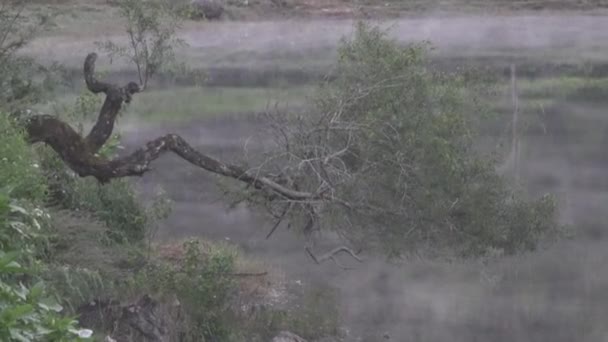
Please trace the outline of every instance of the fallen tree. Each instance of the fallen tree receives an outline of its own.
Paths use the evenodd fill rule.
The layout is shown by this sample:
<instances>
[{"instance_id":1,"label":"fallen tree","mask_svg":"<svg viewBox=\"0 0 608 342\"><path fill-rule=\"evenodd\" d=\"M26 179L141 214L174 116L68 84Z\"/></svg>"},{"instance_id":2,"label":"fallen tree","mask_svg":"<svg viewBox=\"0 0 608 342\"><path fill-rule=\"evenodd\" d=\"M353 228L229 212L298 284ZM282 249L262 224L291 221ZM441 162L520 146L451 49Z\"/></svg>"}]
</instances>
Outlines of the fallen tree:
<instances>
[{"instance_id":1,"label":"fallen tree","mask_svg":"<svg viewBox=\"0 0 608 342\"><path fill-rule=\"evenodd\" d=\"M84 75L87 87L93 93L104 93L106 97L96 122L86 137L82 137L70 125L51 115L33 115L24 120L29 143L44 143L51 147L72 170L81 177L93 176L102 184L116 178L135 176L141 176L150 169L150 164L163 153L169 151L174 153L194 165L211 172L247 183L258 189L292 200L310 200L319 198L323 195L297 191L286 187L263 175L253 174L237 166L224 163L193 149L181 136L169 134L150 141L145 146L126 156L111 160L101 157L98 152L111 136L116 119L124 103L130 103L133 95L141 91L137 83L131 82L124 86L120 86L100 81L95 77L95 65L97 53L90 53L86 58L84 64Z\"/></svg>"},{"instance_id":2,"label":"fallen tree","mask_svg":"<svg viewBox=\"0 0 608 342\"><path fill-rule=\"evenodd\" d=\"M354 39L342 42L334 75L329 82L322 84L316 100L304 115L289 115L285 113L266 113L276 143L262 160L245 163L248 167L229 164L198 151L175 133L156 138L130 154L112 159L106 158L99 152L112 134L115 121L123 105L145 87L133 82L120 86L98 80L95 76L96 53L91 53L85 58L84 75L87 87L92 93L105 93L105 100L93 126L87 136L79 134L68 124L50 115L34 115L24 120L29 142L48 144L79 177L95 177L102 185L116 178L140 176L151 170L150 164L165 152L171 152L201 169L238 181L247 186L236 189L236 202L243 201L265 209L276 221L268 237L285 221L298 226L308 240L306 250L316 263L331 260L339 264L334 255L343 253L359 259L352 249L341 247L317 258L311 252L313 232L334 231L358 251L376 249L393 256L411 253L433 256L473 256L516 253L536 248L542 237L555 232L555 204L551 196L529 201L495 172L496 161L475 151L477 124L485 117L476 89L485 86L482 80L455 74L440 73L428 67L424 45L402 46L386 38L380 30L358 25Z\"/></svg>"}]
</instances>

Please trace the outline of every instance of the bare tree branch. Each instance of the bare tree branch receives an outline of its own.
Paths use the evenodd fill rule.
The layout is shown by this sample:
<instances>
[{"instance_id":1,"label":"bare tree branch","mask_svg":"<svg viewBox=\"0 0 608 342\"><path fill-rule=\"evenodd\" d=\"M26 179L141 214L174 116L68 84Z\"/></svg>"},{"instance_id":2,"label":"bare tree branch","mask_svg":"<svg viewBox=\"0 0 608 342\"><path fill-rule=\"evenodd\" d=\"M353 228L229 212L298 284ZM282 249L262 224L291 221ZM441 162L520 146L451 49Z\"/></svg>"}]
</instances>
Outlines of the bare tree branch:
<instances>
[{"instance_id":1,"label":"bare tree branch","mask_svg":"<svg viewBox=\"0 0 608 342\"><path fill-rule=\"evenodd\" d=\"M340 253L347 253L358 262L362 263L363 261L358 255L349 248L345 246L340 246L320 256L315 256L309 247L304 248L306 251L316 264L320 264L328 260L332 260L338 266L344 269L351 269L341 265L335 256Z\"/></svg>"},{"instance_id":2,"label":"bare tree branch","mask_svg":"<svg viewBox=\"0 0 608 342\"><path fill-rule=\"evenodd\" d=\"M288 200L300 201L317 199L320 197L312 193L293 190L275 182L267 176L257 174L234 165L227 164L197 151L178 135L169 134L151 141L131 154L114 160L108 160L96 154L111 135L116 117L120 110L123 102L129 103L133 94L140 91L139 86L133 82L121 87L99 81L94 76L96 53L90 53L85 60L84 67L85 79L89 90L95 93L105 92L106 97L96 123L87 137L83 139L70 125L50 115L35 115L25 120L29 143L44 142L56 151L65 163L81 177L92 176L103 184L112 179L131 176L140 176L150 170L150 164L165 152L171 151L192 164L208 171L235 179L251 185L258 189L269 191Z\"/></svg>"},{"instance_id":3,"label":"bare tree branch","mask_svg":"<svg viewBox=\"0 0 608 342\"><path fill-rule=\"evenodd\" d=\"M280 216L278 217L276 222L275 224L269 232L266 237L266 239L269 239L276 230L285 217L289 212L293 206L293 205L292 201L291 203L287 204Z\"/></svg>"},{"instance_id":4,"label":"bare tree branch","mask_svg":"<svg viewBox=\"0 0 608 342\"><path fill-rule=\"evenodd\" d=\"M84 69L84 75L87 87L91 92L96 93L104 92L106 97L99 114L97 121L86 138L86 142L91 152L96 153L105 143L111 135L115 120L121 109L123 102L130 103L132 95L140 91L139 87L136 82L131 82L123 87L119 87L97 80L95 76L95 64L97 57L97 53L91 53L85 58Z\"/></svg>"}]
</instances>

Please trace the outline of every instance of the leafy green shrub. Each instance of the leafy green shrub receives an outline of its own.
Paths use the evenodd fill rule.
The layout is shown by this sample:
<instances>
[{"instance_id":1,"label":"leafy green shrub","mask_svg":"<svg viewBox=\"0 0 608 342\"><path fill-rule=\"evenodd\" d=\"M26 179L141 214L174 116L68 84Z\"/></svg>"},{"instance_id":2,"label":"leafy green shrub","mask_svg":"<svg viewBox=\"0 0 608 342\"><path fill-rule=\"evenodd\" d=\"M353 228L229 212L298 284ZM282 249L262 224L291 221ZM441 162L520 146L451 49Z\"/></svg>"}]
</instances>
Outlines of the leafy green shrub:
<instances>
[{"instance_id":1,"label":"leafy green shrub","mask_svg":"<svg viewBox=\"0 0 608 342\"><path fill-rule=\"evenodd\" d=\"M48 67L38 64L34 59L18 52L25 46L39 33L49 29L53 24L53 14L46 10L25 10L29 2L22 1L2 0L0 7L0 31L2 35L0 42L0 109L11 114L22 112L28 106L48 99L54 87L62 82L60 69L56 63Z\"/></svg>"},{"instance_id":2,"label":"leafy green shrub","mask_svg":"<svg viewBox=\"0 0 608 342\"><path fill-rule=\"evenodd\" d=\"M77 179L69 190L68 195L63 203L68 208L74 210L83 210L90 213L103 222L109 227L108 234L111 239L120 242L129 241L134 242L144 240L147 229L148 221L145 209L138 200L134 191L127 180L117 180L105 185L100 185L93 179Z\"/></svg>"},{"instance_id":3,"label":"leafy green shrub","mask_svg":"<svg viewBox=\"0 0 608 342\"><path fill-rule=\"evenodd\" d=\"M55 341L79 341L92 336L90 330L76 328L77 321L70 317L62 317L59 313L64 309L55 302L53 298L46 296L44 282L39 282L30 287L23 284L2 279L9 275L16 275L28 273L26 269L12 259L12 255L0 251L0 337L2 341L38 341L42 340Z\"/></svg>"},{"instance_id":4,"label":"leafy green shrub","mask_svg":"<svg viewBox=\"0 0 608 342\"><path fill-rule=\"evenodd\" d=\"M15 126L15 124L5 113L0 113L0 189L10 188L12 196L19 198L27 198L33 201L41 202L46 197L46 183L44 177L36 160L36 156L24 139L23 132Z\"/></svg>"},{"instance_id":5,"label":"leafy green shrub","mask_svg":"<svg viewBox=\"0 0 608 342\"><path fill-rule=\"evenodd\" d=\"M125 179L118 179L102 186L93 178L81 178L74 174L50 148L44 146L40 148L41 161L40 165L47 177L50 189L52 203L66 209L82 212L91 215L108 226L108 236L115 242L133 242L142 241L146 236L149 225L153 224L154 218L141 203L129 181Z\"/></svg>"},{"instance_id":6,"label":"leafy green shrub","mask_svg":"<svg viewBox=\"0 0 608 342\"><path fill-rule=\"evenodd\" d=\"M343 41L338 51L338 62L329 81L321 86L315 98L315 106L310 112L295 118L275 118L279 143L285 150L274 153L261 167L270 174L279 174L302 190L319 195L324 199L289 204L289 209L272 208L276 217L281 216L281 211L287 212L304 227L315 225L336 230L356 245L381 249L391 255L414 252L437 256L477 256L496 250L508 254L533 249L541 237L556 228L554 200L548 196L536 201L529 201L512 189L496 172L493 157L479 154L476 149L478 126L490 118L481 98L486 84L471 75L435 71L427 65L427 43L402 45L390 39L379 29L359 24L352 39Z\"/></svg>"},{"instance_id":7,"label":"leafy green shrub","mask_svg":"<svg viewBox=\"0 0 608 342\"><path fill-rule=\"evenodd\" d=\"M122 58L135 65L138 73L140 85L145 89L151 77L168 67L177 65L174 50L178 46L183 45L184 41L176 37L176 32L180 27L181 22L172 6L174 1L156 0L143 1L135 0L118 0L114 3L118 6L119 15L125 20L126 28L126 33L129 39L126 45L108 41L96 43L99 48L107 53L113 58Z\"/></svg>"},{"instance_id":8,"label":"leafy green shrub","mask_svg":"<svg viewBox=\"0 0 608 342\"><path fill-rule=\"evenodd\" d=\"M63 309L45 289L45 283L39 279L37 266L38 262L35 258L35 247L40 236L40 226L36 217L37 213L31 213L17 202L9 197L8 193L0 191L0 340L5 341L79 341L93 333L89 330L79 330L76 326L77 322L72 317L62 317L60 314Z\"/></svg>"},{"instance_id":9,"label":"leafy green shrub","mask_svg":"<svg viewBox=\"0 0 608 342\"><path fill-rule=\"evenodd\" d=\"M230 311L227 305L230 296L234 288L232 273L235 265L236 252L229 248L218 246L202 246L200 240L191 240L184 243L184 258L177 264L172 264L165 261L152 262L134 278L134 283L130 286L139 292L143 291L151 291L162 296L175 296L179 302L185 315L178 324L176 334L180 336L180 341L206 341L212 339L225 340L231 335L230 322Z\"/></svg>"},{"instance_id":10,"label":"leafy green shrub","mask_svg":"<svg viewBox=\"0 0 608 342\"><path fill-rule=\"evenodd\" d=\"M98 271L85 268L81 268L68 265L59 266L54 264L49 264L43 271L42 276L49 285L55 295L60 299L60 303L68 308L70 313L75 313L78 308L94 300L102 298L111 298L115 294L112 279L105 279Z\"/></svg>"}]
</instances>

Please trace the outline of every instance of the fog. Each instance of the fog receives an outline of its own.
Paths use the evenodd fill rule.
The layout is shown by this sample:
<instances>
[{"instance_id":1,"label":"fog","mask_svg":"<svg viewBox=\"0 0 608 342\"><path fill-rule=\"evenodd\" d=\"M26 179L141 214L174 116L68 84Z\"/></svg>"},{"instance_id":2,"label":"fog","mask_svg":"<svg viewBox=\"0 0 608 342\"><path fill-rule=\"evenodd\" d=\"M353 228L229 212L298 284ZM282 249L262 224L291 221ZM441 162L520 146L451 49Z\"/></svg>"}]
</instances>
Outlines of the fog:
<instances>
[{"instance_id":1,"label":"fog","mask_svg":"<svg viewBox=\"0 0 608 342\"><path fill-rule=\"evenodd\" d=\"M264 237L273 224L243 208L228 210L212 186L213 177L173 156L165 156L155 164L155 170L139 180L142 190L152 191L160 184L175 202L172 216L161 226L158 237L162 240L198 236L237 243L253 258L259 258L283 271L290 283L323 284L339 289L341 319L349 333L347 341L381 341L387 336L396 341L600 341L608 337L605 321L608 316L608 302L604 294L608 287L608 274L603 267L608 259L608 243L601 232L608 197L598 172L603 165L590 162L588 167L569 165L567 156L543 147L546 157L543 161L537 157L522 163L523 174L528 178L541 177L548 172L558 178L552 187L537 185L538 195L550 190L560 198L563 221L573 224L580 236L556 244L537 252L482 263L478 261L451 263L417 260L389 263L379 257L365 254L365 262L360 264L346 258L341 261L354 269L343 270L332 263L317 265L303 251L304 242L290 231L281 229L267 241ZM255 122L238 123L230 119L147 129L135 128L128 136L128 144L134 146L165 131L175 132L197 143L198 148L221 158L230 159L237 156L246 140L255 137L260 128ZM323 252L340 243L329 236L316 250ZM585 186L584 179L578 182L571 180L579 175L597 183Z\"/></svg>"},{"instance_id":2,"label":"fog","mask_svg":"<svg viewBox=\"0 0 608 342\"><path fill-rule=\"evenodd\" d=\"M240 245L251 257L262 259L282 270L290 282L327 284L339 289L341 319L348 333L348 341L608 341L608 271L605 267L608 260L608 242L604 234L608 201L605 160L571 158L580 144L576 138L562 140L559 134L550 130L528 146L528 153L522 163L522 174L535 196L549 191L558 195L563 223L571 223L578 235L537 252L482 263L477 261L451 263L417 260L389 263L377 256L365 255L365 263L351 263L354 269L344 270L331 263L316 265L304 252L303 241L289 231L281 229L267 241L264 237L273 224L244 208L227 209L212 184L215 178L173 156L164 156L154 166L154 170L137 181L143 192L149 194L160 184L174 201L173 214L159 227L158 238L163 240L194 236L229 240ZM598 16L523 16L519 17L471 17L405 19L382 23L400 41L430 40L444 55L465 56L530 56L552 60L579 60L603 62L608 40L608 19ZM191 46L181 53L196 67L227 65L246 68L269 67L290 59L294 55L328 60L339 38L352 32L352 21L224 23L187 26L181 34ZM193 122L161 126L132 122L123 127L128 151L169 130L182 135L200 149L227 160L238 155L243 144L259 130L257 122L228 118L223 120ZM47 36L35 42L26 52L64 61L76 69L92 44L87 40L72 41ZM318 249L330 248L338 243L329 236ZM598 122L605 124L608 118L600 117ZM581 109L604 112L603 108ZM548 177L554 181L540 182Z\"/></svg>"},{"instance_id":3,"label":"fog","mask_svg":"<svg viewBox=\"0 0 608 342\"><path fill-rule=\"evenodd\" d=\"M405 18L372 23L384 28L396 39L403 42L428 40L438 49L438 53L457 56L533 56L554 60L603 61L608 35L608 24L604 16L584 15L553 15L506 16L459 16L435 17L431 15L420 18ZM214 67L229 66L252 67L276 67L278 63L286 63L296 58L298 63L328 63L336 45L342 37L353 34L353 20L295 21L228 22L212 23L189 23L181 29L179 35L189 45L177 53L193 67ZM94 42L109 39L119 42L124 40L120 25L116 25L115 31L106 31L80 35L76 38L69 35L50 35L38 38L23 49L23 53L37 56L45 61L59 60L68 67L80 69L82 56L87 51L95 50ZM123 69L126 65L117 60L110 66L99 66L110 69Z\"/></svg>"}]
</instances>

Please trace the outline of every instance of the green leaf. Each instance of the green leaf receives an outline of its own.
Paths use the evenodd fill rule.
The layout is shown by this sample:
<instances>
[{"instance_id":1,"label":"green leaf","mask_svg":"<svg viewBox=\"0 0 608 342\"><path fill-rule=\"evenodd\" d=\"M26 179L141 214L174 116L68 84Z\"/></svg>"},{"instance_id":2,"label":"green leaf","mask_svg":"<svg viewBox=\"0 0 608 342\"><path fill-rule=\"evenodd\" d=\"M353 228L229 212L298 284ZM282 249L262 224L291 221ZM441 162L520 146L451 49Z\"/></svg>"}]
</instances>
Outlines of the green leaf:
<instances>
[{"instance_id":1,"label":"green leaf","mask_svg":"<svg viewBox=\"0 0 608 342\"><path fill-rule=\"evenodd\" d=\"M25 215L29 215L28 211L22 207L14 204L10 204L9 207L11 211L11 212L16 213L20 213Z\"/></svg>"},{"instance_id":2,"label":"green leaf","mask_svg":"<svg viewBox=\"0 0 608 342\"><path fill-rule=\"evenodd\" d=\"M14 340L26 342L32 342L32 339L31 339L24 335L27 333L21 329L17 329L11 328L9 330L9 334L12 339Z\"/></svg>"},{"instance_id":3,"label":"green leaf","mask_svg":"<svg viewBox=\"0 0 608 342\"><path fill-rule=\"evenodd\" d=\"M2 312L3 321L14 321L27 315L33 312L33 306L29 304L24 304L22 305L18 305L10 307L6 309Z\"/></svg>"},{"instance_id":4,"label":"green leaf","mask_svg":"<svg viewBox=\"0 0 608 342\"><path fill-rule=\"evenodd\" d=\"M50 334L54 332L54 330L46 328L46 327L40 325L36 325L36 335L41 336L49 335Z\"/></svg>"},{"instance_id":5,"label":"green leaf","mask_svg":"<svg viewBox=\"0 0 608 342\"><path fill-rule=\"evenodd\" d=\"M45 287L43 282L39 280L30 290L30 292L28 296L28 299L30 302L35 301L39 299L43 293Z\"/></svg>"},{"instance_id":6,"label":"green leaf","mask_svg":"<svg viewBox=\"0 0 608 342\"><path fill-rule=\"evenodd\" d=\"M50 298L46 298L48 299L41 300L38 304L38 306L42 309L46 311L53 311L58 313L62 311L63 307L54 300Z\"/></svg>"},{"instance_id":7,"label":"green leaf","mask_svg":"<svg viewBox=\"0 0 608 342\"><path fill-rule=\"evenodd\" d=\"M15 289L14 292L18 297L24 301L26 301L29 291L24 285L20 283L19 285L19 289Z\"/></svg>"},{"instance_id":8,"label":"green leaf","mask_svg":"<svg viewBox=\"0 0 608 342\"><path fill-rule=\"evenodd\" d=\"M20 264L14 261L10 261L9 263L2 265L0 263L0 273L23 273L24 269Z\"/></svg>"}]
</instances>

